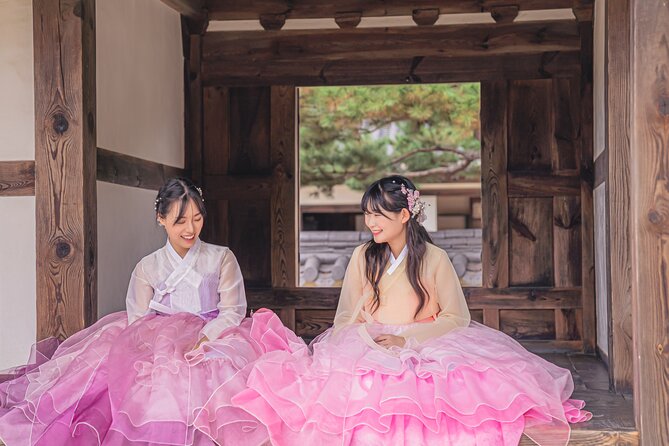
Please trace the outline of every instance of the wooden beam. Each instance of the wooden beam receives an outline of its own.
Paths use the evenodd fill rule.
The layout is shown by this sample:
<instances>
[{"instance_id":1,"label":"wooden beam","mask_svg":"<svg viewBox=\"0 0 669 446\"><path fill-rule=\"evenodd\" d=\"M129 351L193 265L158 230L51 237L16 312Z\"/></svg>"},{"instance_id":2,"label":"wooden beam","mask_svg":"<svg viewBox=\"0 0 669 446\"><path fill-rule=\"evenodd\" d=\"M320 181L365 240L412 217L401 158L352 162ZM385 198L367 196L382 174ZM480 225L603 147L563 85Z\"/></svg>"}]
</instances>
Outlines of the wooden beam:
<instances>
[{"instance_id":1,"label":"wooden beam","mask_svg":"<svg viewBox=\"0 0 669 446\"><path fill-rule=\"evenodd\" d=\"M481 89L481 126L482 130L481 145L482 219L487 222L482 231L482 286L486 288L506 288L509 284L509 215L507 189L507 162L508 144L507 131L508 123L507 108L508 86L506 81L482 82Z\"/></svg>"},{"instance_id":2,"label":"wooden beam","mask_svg":"<svg viewBox=\"0 0 669 446\"><path fill-rule=\"evenodd\" d=\"M207 186L208 195L213 200L229 200L231 196L237 199L246 199L250 198L257 199L265 199L269 200L272 194L273 180L271 176L265 175L206 175L204 181Z\"/></svg>"},{"instance_id":3,"label":"wooden beam","mask_svg":"<svg viewBox=\"0 0 669 446\"><path fill-rule=\"evenodd\" d=\"M634 347L634 393L636 422L644 445L669 445L669 319L669 49L667 45L669 41L669 7L665 0L631 0L631 12L628 17L631 21L630 100L631 120L630 142L631 228L633 325Z\"/></svg>"},{"instance_id":4,"label":"wooden beam","mask_svg":"<svg viewBox=\"0 0 669 446\"><path fill-rule=\"evenodd\" d=\"M271 191L271 271L273 287L293 287L299 284L299 251L298 247L299 235L299 176L297 138L298 101L296 88L292 86L273 86L271 90L270 106L271 110L270 137L271 162L273 170L273 185ZM293 310L291 321L294 329L295 319Z\"/></svg>"},{"instance_id":5,"label":"wooden beam","mask_svg":"<svg viewBox=\"0 0 669 446\"><path fill-rule=\"evenodd\" d=\"M489 81L508 79L533 79L563 77L577 77L580 69L580 56L578 52L549 52L545 53L525 55L524 54L462 57L425 57L418 60L414 56L394 59L374 60L374 70L370 70L370 60L345 60L335 61L325 60L303 61L298 58L293 61L269 63L248 58L234 65L221 61L204 59L202 65L202 82L206 85L276 85L287 84L305 86L367 84L404 84L408 82L429 83Z\"/></svg>"},{"instance_id":6,"label":"wooden beam","mask_svg":"<svg viewBox=\"0 0 669 446\"><path fill-rule=\"evenodd\" d=\"M182 176L186 176L185 170L180 168L169 166L135 157L100 148L97 148L97 180L121 185L153 190L158 190L169 178Z\"/></svg>"},{"instance_id":7,"label":"wooden beam","mask_svg":"<svg viewBox=\"0 0 669 446\"><path fill-rule=\"evenodd\" d=\"M608 30L606 42L607 48L607 79L606 106L607 148L602 165L606 173L600 176L607 177L608 211L608 233L610 286L608 291L610 298L610 373L615 389L620 392L633 393L633 361L631 273L630 232L630 109L630 59L631 55L630 40L630 0L620 0L606 3L606 26ZM600 156L595 163L596 180L599 160Z\"/></svg>"},{"instance_id":8,"label":"wooden beam","mask_svg":"<svg viewBox=\"0 0 669 446\"><path fill-rule=\"evenodd\" d=\"M581 39L580 120L580 147L579 156L580 160L581 210L581 243L582 255L581 259L582 301L583 309L582 336L585 353L595 353L596 343L595 261L594 256L594 201L593 194L594 172L593 147L594 143L593 118L593 29L592 22L579 22L579 31Z\"/></svg>"},{"instance_id":9,"label":"wooden beam","mask_svg":"<svg viewBox=\"0 0 669 446\"><path fill-rule=\"evenodd\" d=\"M440 12L438 8L431 8L429 9L416 9L412 11L412 18L415 23L419 26L429 26L434 25L439 18Z\"/></svg>"},{"instance_id":10,"label":"wooden beam","mask_svg":"<svg viewBox=\"0 0 669 446\"><path fill-rule=\"evenodd\" d=\"M0 161L0 196L35 196L35 161Z\"/></svg>"},{"instance_id":11,"label":"wooden beam","mask_svg":"<svg viewBox=\"0 0 669 446\"><path fill-rule=\"evenodd\" d=\"M160 0L165 4L173 9L183 16L193 20L202 20L206 18L207 14L204 8L205 0Z\"/></svg>"},{"instance_id":12,"label":"wooden beam","mask_svg":"<svg viewBox=\"0 0 669 446\"><path fill-rule=\"evenodd\" d=\"M95 123L96 118L95 35L95 0L33 0L33 14L35 97L36 250L37 339L53 336L64 339L94 322L97 317L97 249L96 148Z\"/></svg>"},{"instance_id":13,"label":"wooden beam","mask_svg":"<svg viewBox=\"0 0 669 446\"><path fill-rule=\"evenodd\" d=\"M577 24L573 19L550 22L530 22L492 25L486 24L446 25L426 27L360 28L327 30L307 30L216 32L207 33L203 38L203 59L209 61L223 61L234 66L243 65L249 58L255 62L274 63L299 61L300 64L308 61L369 60L436 56L441 57L456 57L523 54L538 54L553 51L577 51L581 48Z\"/></svg>"},{"instance_id":14,"label":"wooden beam","mask_svg":"<svg viewBox=\"0 0 669 446\"><path fill-rule=\"evenodd\" d=\"M577 174L567 173L561 174L541 173L536 171L520 172L508 172L508 193L509 197L550 197L564 195L580 195L580 176Z\"/></svg>"},{"instance_id":15,"label":"wooden beam","mask_svg":"<svg viewBox=\"0 0 669 446\"><path fill-rule=\"evenodd\" d=\"M516 5L502 5L500 6L495 6L490 9L491 15L496 23L510 23L514 21L518 15L519 11L519 7Z\"/></svg>"},{"instance_id":16,"label":"wooden beam","mask_svg":"<svg viewBox=\"0 0 669 446\"><path fill-rule=\"evenodd\" d=\"M184 61L185 81L185 123L186 127L185 138L185 165L190 174L193 181L197 184L203 184L203 149L204 142L203 127L204 123L203 114L203 89L201 73L201 59L202 35L183 33L184 47L189 48L189 57Z\"/></svg>"},{"instance_id":17,"label":"wooden beam","mask_svg":"<svg viewBox=\"0 0 669 446\"><path fill-rule=\"evenodd\" d=\"M361 12L357 11L353 11L351 12L340 12L335 14L334 19L336 24L342 29L347 28L354 28L358 26L360 22L362 17Z\"/></svg>"},{"instance_id":18,"label":"wooden beam","mask_svg":"<svg viewBox=\"0 0 669 446\"><path fill-rule=\"evenodd\" d=\"M575 309L580 308L580 288L563 289L543 288L513 288L497 289L475 288L463 288L470 309L474 310L490 308L501 309ZM247 292L247 298L250 308L259 308L264 307L276 309L286 307L293 307L297 309L336 309L341 288L249 288Z\"/></svg>"},{"instance_id":19,"label":"wooden beam","mask_svg":"<svg viewBox=\"0 0 669 446\"><path fill-rule=\"evenodd\" d=\"M410 16L415 9L426 9L435 8L439 9L441 14L476 13L488 11L493 7L510 3L518 6L520 11L551 9L574 8L592 8L593 0L515 0L511 1L489 0L423 0L408 2L404 0L345 0L329 1L295 0L288 2L284 0L207 0L207 8L211 20L251 20L258 19L259 15L264 13L277 14L285 14L290 19L319 18L333 18L338 12L353 11L360 11L364 17L395 16Z\"/></svg>"}]
</instances>

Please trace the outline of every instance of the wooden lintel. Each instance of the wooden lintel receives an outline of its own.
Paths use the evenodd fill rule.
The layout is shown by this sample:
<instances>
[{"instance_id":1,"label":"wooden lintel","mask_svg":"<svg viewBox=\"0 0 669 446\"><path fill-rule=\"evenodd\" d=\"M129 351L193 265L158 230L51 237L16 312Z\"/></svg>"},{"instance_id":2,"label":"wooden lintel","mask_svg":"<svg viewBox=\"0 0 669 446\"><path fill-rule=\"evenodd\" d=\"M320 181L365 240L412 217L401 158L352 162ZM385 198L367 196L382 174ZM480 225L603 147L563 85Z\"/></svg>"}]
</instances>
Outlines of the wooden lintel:
<instances>
[{"instance_id":1,"label":"wooden lintel","mask_svg":"<svg viewBox=\"0 0 669 446\"><path fill-rule=\"evenodd\" d=\"M33 0L34 65L35 69L35 157L36 253L37 339L43 339L51 336L64 339L94 322L97 316L97 216L95 123L96 119L95 26L95 0Z\"/></svg>"},{"instance_id":2,"label":"wooden lintel","mask_svg":"<svg viewBox=\"0 0 669 446\"><path fill-rule=\"evenodd\" d=\"M221 61L232 67L248 65L251 61L255 64L299 63L299 65L314 61L367 60L411 58L419 54L424 57L481 57L497 55L539 54L549 52L580 51L579 29L573 19L549 22L532 22L499 24L492 27L488 24L438 25L427 27L361 28L329 30L242 31L236 32L221 31L208 33L203 36L202 59L210 62Z\"/></svg>"},{"instance_id":3,"label":"wooden lintel","mask_svg":"<svg viewBox=\"0 0 669 446\"><path fill-rule=\"evenodd\" d=\"M350 12L339 12L335 13L334 19L339 28L354 28L358 26L361 21L362 15L362 11L354 11Z\"/></svg>"},{"instance_id":4,"label":"wooden lintel","mask_svg":"<svg viewBox=\"0 0 669 446\"><path fill-rule=\"evenodd\" d=\"M286 19L286 14L261 14L259 17L259 21L264 30L280 30L284 26Z\"/></svg>"},{"instance_id":5,"label":"wooden lintel","mask_svg":"<svg viewBox=\"0 0 669 446\"><path fill-rule=\"evenodd\" d=\"M158 190L165 182L169 178L187 175L184 169L173 167L104 149L98 147L97 152L97 180L121 185L153 190Z\"/></svg>"},{"instance_id":6,"label":"wooden lintel","mask_svg":"<svg viewBox=\"0 0 669 446\"><path fill-rule=\"evenodd\" d=\"M415 9L426 9L437 8L443 14L476 13L489 10L489 7L511 3L507 0L421 0L409 2L402 0L361 0L313 1L257 0L207 0L207 7L211 20L257 20L260 14L285 14L289 19L332 18L339 11L361 11L364 17L399 16L410 16ZM558 9L577 7L592 7L593 0L513 0L512 4L517 4L520 10L535 10Z\"/></svg>"},{"instance_id":7,"label":"wooden lintel","mask_svg":"<svg viewBox=\"0 0 669 446\"><path fill-rule=\"evenodd\" d=\"M519 11L519 7L516 5L507 5L503 6L496 6L491 8L490 11L492 18L498 23L509 23L513 22L518 15Z\"/></svg>"},{"instance_id":8,"label":"wooden lintel","mask_svg":"<svg viewBox=\"0 0 669 446\"><path fill-rule=\"evenodd\" d=\"M35 161L0 161L0 196L35 196Z\"/></svg>"},{"instance_id":9,"label":"wooden lintel","mask_svg":"<svg viewBox=\"0 0 669 446\"><path fill-rule=\"evenodd\" d=\"M206 19L207 15L204 5L204 0L161 0L162 2L176 11L180 14L190 19L200 21Z\"/></svg>"},{"instance_id":10,"label":"wooden lintel","mask_svg":"<svg viewBox=\"0 0 669 446\"><path fill-rule=\"evenodd\" d=\"M430 57L423 58L418 66L412 66L412 58L342 61L301 61L273 63L257 62L249 58L233 66L225 62L204 60L202 66L202 82L206 85L282 85L289 84L302 86L368 84L405 84L410 73L425 83L491 81L501 79L528 79L578 77L580 56L578 52L549 52L540 54L450 58ZM370 60L374 60L374 70L369 70Z\"/></svg>"},{"instance_id":11,"label":"wooden lintel","mask_svg":"<svg viewBox=\"0 0 669 446\"><path fill-rule=\"evenodd\" d=\"M576 174L554 174L546 173L544 174L534 171L528 172L508 172L508 193L509 197L519 196L522 197L542 197L563 196L567 195L574 196L581 194L580 176Z\"/></svg>"},{"instance_id":12,"label":"wooden lintel","mask_svg":"<svg viewBox=\"0 0 669 446\"><path fill-rule=\"evenodd\" d=\"M208 196L213 200L229 200L232 196L235 199L243 199L249 197L261 199L269 199L271 195L272 191L273 180L271 175L247 175L243 176L229 175L205 175L204 182L207 186Z\"/></svg>"},{"instance_id":13,"label":"wooden lintel","mask_svg":"<svg viewBox=\"0 0 669 446\"><path fill-rule=\"evenodd\" d=\"M428 9L416 9L412 11L412 18L415 23L419 26L429 26L434 25L439 18L440 12L438 8L430 8Z\"/></svg>"}]
</instances>

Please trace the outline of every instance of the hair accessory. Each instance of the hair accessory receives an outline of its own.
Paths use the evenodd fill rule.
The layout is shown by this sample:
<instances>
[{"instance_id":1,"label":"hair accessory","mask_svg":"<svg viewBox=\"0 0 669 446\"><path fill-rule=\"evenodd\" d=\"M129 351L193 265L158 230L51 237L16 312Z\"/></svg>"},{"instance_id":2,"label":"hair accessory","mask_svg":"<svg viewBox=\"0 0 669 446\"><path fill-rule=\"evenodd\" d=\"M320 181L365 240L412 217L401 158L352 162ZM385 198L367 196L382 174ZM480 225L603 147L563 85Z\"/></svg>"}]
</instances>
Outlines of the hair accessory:
<instances>
[{"instance_id":1,"label":"hair accessory","mask_svg":"<svg viewBox=\"0 0 669 446\"><path fill-rule=\"evenodd\" d=\"M203 203L205 201L203 195L202 189L199 187L197 186L195 187L199 194L202 200Z\"/></svg>"},{"instance_id":2,"label":"hair accessory","mask_svg":"<svg viewBox=\"0 0 669 446\"><path fill-rule=\"evenodd\" d=\"M403 183L401 186L401 192L407 196L408 205L408 209L412 216L418 223L422 224L426 220L426 216L425 211L426 203L422 200L420 200L420 192L417 190L409 189Z\"/></svg>"},{"instance_id":3,"label":"hair accessory","mask_svg":"<svg viewBox=\"0 0 669 446\"><path fill-rule=\"evenodd\" d=\"M154 202L154 208L155 212L158 212L159 205L162 200L162 197L158 197Z\"/></svg>"}]
</instances>

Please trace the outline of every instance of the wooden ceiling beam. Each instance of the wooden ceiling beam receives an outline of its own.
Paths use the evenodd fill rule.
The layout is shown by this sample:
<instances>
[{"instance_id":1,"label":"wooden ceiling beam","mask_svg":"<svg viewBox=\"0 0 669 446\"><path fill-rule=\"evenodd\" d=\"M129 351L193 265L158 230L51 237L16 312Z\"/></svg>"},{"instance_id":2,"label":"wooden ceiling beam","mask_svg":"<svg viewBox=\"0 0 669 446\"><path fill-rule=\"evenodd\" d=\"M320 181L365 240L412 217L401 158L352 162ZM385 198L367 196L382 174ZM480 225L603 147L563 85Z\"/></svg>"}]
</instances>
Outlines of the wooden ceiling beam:
<instances>
[{"instance_id":1,"label":"wooden ceiling beam","mask_svg":"<svg viewBox=\"0 0 669 446\"><path fill-rule=\"evenodd\" d=\"M205 7L205 0L160 0L165 4L173 9L186 18L196 21L201 21L207 19L207 13Z\"/></svg>"},{"instance_id":2,"label":"wooden ceiling beam","mask_svg":"<svg viewBox=\"0 0 669 446\"><path fill-rule=\"evenodd\" d=\"M421 57L461 57L512 54L534 54L557 51L576 51L580 49L580 41L577 23L574 19L550 22L532 22L490 25L486 24L448 25L424 27L362 28L326 30L309 30L210 32L203 37L203 59L209 62L224 61L233 67L259 63L270 64L286 62L324 61L390 59Z\"/></svg>"},{"instance_id":3,"label":"wooden ceiling beam","mask_svg":"<svg viewBox=\"0 0 669 446\"><path fill-rule=\"evenodd\" d=\"M518 6L520 11L572 8L591 8L595 0L418 0L414 1L400 0L207 0L206 5L210 20L258 20L261 14L286 14L287 19L324 18L333 18L338 13L349 11L360 11L363 17L396 16L411 16L414 10L421 9L439 9L441 14L471 13L488 12L494 7L510 5ZM186 3L186 0L162 0L168 3Z\"/></svg>"},{"instance_id":4,"label":"wooden ceiling beam","mask_svg":"<svg viewBox=\"0 0 669 446\"><path fill-rule=\"evenodd\" d=\"M262 85L288 85L310 86L368 84L437 83L450 82L482 81L500 79L532 79L579 76L579 66L580 56L578 51L570 52L554 52L526 55L449 58L432 57L379 60L286 62L269 64L249 62L235 65L224 61L218 62L202 61L202 80L205 85L245 86Z\"/></svg>"}]
</instances>

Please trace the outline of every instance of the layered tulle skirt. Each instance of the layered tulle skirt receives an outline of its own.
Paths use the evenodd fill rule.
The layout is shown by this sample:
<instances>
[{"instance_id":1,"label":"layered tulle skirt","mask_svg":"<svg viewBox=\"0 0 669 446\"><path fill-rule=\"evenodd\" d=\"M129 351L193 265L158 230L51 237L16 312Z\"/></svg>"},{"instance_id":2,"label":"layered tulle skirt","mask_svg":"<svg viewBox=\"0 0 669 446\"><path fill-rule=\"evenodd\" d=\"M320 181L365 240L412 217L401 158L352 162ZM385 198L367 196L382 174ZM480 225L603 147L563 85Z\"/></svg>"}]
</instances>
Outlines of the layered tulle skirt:
<instances>
[{"instance_id":1,"label":"layered tulle skirt","mask_svg":"<svg viewBox=\"0 0 669 446\"><path fill-rule=\"evenodd\" d=\"M184 313L169 316L149 315L128 326L125 312L112 314L65 340L48 361L43 357L36 367L21 370L18 378L0 384L0 438L8 445L122 445L126 444L195 445L227 444L234 445L259 445L267 441L267 430L254 417L230 403L231 396L244 390L251 363L265 353L276 350L295 352L306 350L306 345L281 323L274 313L262 309L236 327L226 330L218 339L205 343L196 350L192 350L206 321L195 315Z\"/></svg>"},{"instance_id":2,"label":"layered tulle skirt","mask_svg":"<svg viewBox=\"0 0 669 446\"><path fill-rule=\"evenodd\" d=\"M267 426L273 445L492 445L517 445L523 432L540 445L566 445L570 432L569 423L587 420L592 415L582 410L584 402L569 399L573 390L573 382L569 371L558 367L529 352L505 334L473 322L469 327L459 329L421 344L387 350L374 344L373 338L381 334L398 334L409 326L370 324L348 326L336 332L330 330L312 343L312 355L303 349L293 351L281 350L268 353L255 363L247 381L247 388L233 398L233 403L246 410Z\"/></svg>"}]
</instances>

